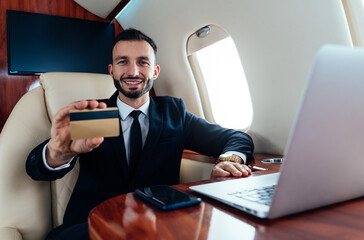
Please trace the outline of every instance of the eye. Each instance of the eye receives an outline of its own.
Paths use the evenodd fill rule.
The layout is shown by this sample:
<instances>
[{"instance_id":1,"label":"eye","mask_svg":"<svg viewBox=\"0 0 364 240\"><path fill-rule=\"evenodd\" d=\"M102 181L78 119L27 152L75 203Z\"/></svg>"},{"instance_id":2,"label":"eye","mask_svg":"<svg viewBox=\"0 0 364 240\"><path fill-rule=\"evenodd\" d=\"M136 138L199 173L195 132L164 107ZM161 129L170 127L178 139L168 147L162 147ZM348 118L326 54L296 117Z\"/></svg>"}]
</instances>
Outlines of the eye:
<instances>
[{"instance_id":1,"label":"eye","mask_svg":"<svg viewBox=\"0 0 364 240\"><path fill-rule=\"evenodd\" d=\"M128 63L127 59L121 58L117 59L116 60L116 64L119 65L124 65L128 64Z\"/></svg>"},{"instance_id":2,"label":"eye","mask_svg":"<svg viewBox=\"0 0 364 240\"><path fill-rule=\"evenodd\" d=\"M150 66L149 61L145 60L140 60L139 63L141 66L149 66L149 64Z\"/></svg>"},{"instance_id":3,"label":"eye","mask_svg":"<svg viewBox=\"0 0 364 240\"><path fill-rule=\"evenodd\" d=\"M121 61L117 61L117 64L125 65L127 62L126 60L119 60Z\"/></svg>"}]
</instances>

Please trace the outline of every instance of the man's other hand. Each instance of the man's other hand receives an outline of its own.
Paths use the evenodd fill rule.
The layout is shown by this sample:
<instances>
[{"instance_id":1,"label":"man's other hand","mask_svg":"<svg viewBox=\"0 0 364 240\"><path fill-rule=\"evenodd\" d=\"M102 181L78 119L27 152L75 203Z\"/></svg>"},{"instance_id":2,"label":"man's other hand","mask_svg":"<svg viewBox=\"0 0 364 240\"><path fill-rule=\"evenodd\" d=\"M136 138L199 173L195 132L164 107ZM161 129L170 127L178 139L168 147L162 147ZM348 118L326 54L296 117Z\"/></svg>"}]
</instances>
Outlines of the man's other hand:
<instances>
[{"instance_id":1,"label":"man's other hand","mask_svg":"<svg viewBox=\"0 0 364 240\"><path fill-rule=\"evenodd\" d=\"M251 170L248 166L241 164L228 161L223 161L214 166L213 170L212 168L211 176L212 178L223 177L233 176L234 177L247 177L251 174Z\"/></svg>"}]
</instances>

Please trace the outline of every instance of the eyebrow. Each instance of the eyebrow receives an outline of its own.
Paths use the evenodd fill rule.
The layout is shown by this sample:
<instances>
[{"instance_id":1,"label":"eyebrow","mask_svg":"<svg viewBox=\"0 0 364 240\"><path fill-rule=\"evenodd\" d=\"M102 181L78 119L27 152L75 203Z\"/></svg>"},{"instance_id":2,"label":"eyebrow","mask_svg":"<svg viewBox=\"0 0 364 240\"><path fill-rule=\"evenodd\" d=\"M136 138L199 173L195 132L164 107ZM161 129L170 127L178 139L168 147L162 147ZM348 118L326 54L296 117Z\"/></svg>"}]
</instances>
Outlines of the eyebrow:
<instances>
[{"instance_id":1,"label":"eyebrow","mask_svg":"<svg viewBox=\"0 0 364 240\"><path fill-rule=\"evenodd\" d=\"M142 56L137 58L140 60L145 60L150 61L149 57Z\"/></svg>"},{"instance_id":2,"label":"eyebrow","mask_svg":"<svg viewBox=\"0 0 364 240\"><path fill-rule=\"evenodd\" d=\"M129 57L127 56L118 56L113 60L116 61L123 59L129 59ZM141 60L145 60L150 61L149 57L143 56L141 56L136 59Z\"/></svg>"}]
</instances>

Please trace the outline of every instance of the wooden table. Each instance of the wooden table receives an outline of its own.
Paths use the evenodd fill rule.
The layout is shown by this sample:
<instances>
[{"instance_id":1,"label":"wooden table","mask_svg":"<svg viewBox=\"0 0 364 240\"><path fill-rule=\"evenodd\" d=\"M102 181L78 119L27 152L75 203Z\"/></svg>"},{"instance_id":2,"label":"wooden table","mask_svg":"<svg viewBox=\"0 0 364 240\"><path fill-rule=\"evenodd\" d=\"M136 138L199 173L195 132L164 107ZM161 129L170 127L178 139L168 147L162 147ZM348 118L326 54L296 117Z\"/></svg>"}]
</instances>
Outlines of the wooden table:
<instances>
[{"instance_id":1,"label":"wooden table","mask_svg":"<svg viewBox=\"0 0 364 240\"><path fill-rule=\"evenodd\" d=\"M142 200L133 193L124 194L107 200L96 207L91 211L88 220L90 237L95 240L104 239L184 239L263 239L364 239L364 199L359 199L295 215L274 220L265 220L257 218L209 198L203 196L189 190L189 186L216 181L221 181L232 178L220 178L172 186L200 197L204 200L200 205L168 212L163 211ZM260 164L260 159L272 156L258 154L253 164L269 170L253 172L252 176L271 173L279 171L280 164Z\"/></svg>"}]
</instances>

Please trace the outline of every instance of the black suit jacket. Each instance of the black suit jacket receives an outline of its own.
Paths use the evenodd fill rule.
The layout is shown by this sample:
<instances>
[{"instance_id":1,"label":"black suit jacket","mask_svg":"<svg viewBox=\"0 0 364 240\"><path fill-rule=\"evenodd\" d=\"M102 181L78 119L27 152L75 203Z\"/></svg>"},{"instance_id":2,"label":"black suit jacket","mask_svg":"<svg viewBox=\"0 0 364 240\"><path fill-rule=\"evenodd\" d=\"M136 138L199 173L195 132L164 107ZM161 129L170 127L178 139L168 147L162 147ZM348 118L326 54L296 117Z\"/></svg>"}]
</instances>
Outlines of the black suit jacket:
<instances>
[{"instance_id":1,"label":"black suit jacket","mask_svg":"<svg viewBox=\"0 0 364 240\"><path fill-rule=\"evenodd\" d=\"M253 142L247 134L237 131L223 128L218 125L210 123L186 111L184 102L180 99L169 97L152 97L150 101L149 116L149 130L140 161L137 165L128 167L126 157L123 134L117 137L105 138L103 143L99 147L88 153L79 155L80 169L79 176L64 216L64 225L86 222L89 211L98 204L111 197L132 191L136 188L150 185L161 184L173 185L179 183L181 158L184 149L189 149L210 156L217 156L226 151L238 151L246 154L249 159L253 152ZM71 170L76 161L73 161L70 168L54 172L47 170L42 162L42 150L48 140L35 148L28 157L26 165L27 172L33 179L51 181L62 177ZM109 99L102 100L110 107L116 106L117 92Z\"/></svg>"}]
</instances>

